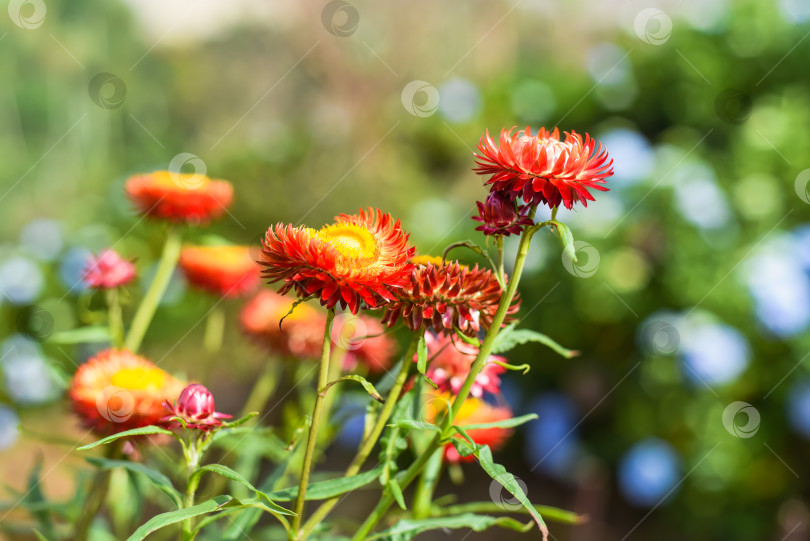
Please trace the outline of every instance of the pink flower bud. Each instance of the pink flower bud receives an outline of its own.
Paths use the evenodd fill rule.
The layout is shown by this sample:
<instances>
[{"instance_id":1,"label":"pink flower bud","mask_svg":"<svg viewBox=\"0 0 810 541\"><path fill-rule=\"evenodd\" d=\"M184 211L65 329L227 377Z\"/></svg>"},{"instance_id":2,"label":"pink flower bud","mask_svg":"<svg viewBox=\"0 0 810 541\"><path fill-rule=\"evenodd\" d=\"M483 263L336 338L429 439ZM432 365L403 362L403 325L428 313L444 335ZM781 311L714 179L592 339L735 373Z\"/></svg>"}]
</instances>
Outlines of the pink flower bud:
<instances>
[{"instance_id":1,"label":"pink flower bud","mask_svg":"<svg viewBox=\"0 0 810 541\"><path fill-rule=\"evenodd\" d=\"M475 230L482 231L486 235L500 235L521 234L523 225L530 225L534 222L527 217L529 207L524 205L517 206L515 201L511 199L508 194L500 191L493 191L487 197L484 203L477 202L479 215L472 219L483 223Z\"/></svg>"},{"instance_id":2,"label":"pink flower bud","mask_svg":"<svg viewBox=\"0 0 810 541\"><path fill-rule=\"evenodd\" d=\"M215 413L215 407L213 394L203 385L199 384L191 384L182 391L179 397L177 405L177 412L181 418L192 420L200 420L205 419L211 416Z\"/></svg>"},{"instance_id":3,"label":"pink flower bud","mask_svg":"<svg viewBox=\"0 0 810 541\"><path fill-rule=\"evenodd\" d=\"M124 259L112 249L105 249L97 256L91 257L84 269L83 278L86 285L95 289L110 289L124 285L132 281L135 277L135 268L133 263Z\"/></svg>"}]
</instances>

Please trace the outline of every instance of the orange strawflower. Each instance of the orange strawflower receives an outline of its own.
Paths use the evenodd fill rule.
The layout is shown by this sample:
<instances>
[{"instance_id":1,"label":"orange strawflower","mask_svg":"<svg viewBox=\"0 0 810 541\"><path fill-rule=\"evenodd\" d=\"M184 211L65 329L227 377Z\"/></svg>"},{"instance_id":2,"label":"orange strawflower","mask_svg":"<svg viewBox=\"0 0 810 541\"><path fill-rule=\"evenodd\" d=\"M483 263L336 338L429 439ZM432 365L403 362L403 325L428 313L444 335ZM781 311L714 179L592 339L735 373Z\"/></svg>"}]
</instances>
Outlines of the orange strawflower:
<instances>
[{"instance_id":1,"label":"orange strawflower","mask_svg":"<svg viewBox=\"0 0 810 541\"><path fill-rule=\"evenodd\" d=\"M214 180L202 175L190 175L178 172L156 171L152 173L133 176L127 180L125 189L128 196L135 204L140 212L150 217L177 223L187 223L195 225L204 224L223 215L233 200L233 188L229 182L222 180Z\"/></svg>"},{"instance_id":2,"label":"orange strawflower","mask_svg":"<svg viewBox=\"0 0 810 541\"><path fill-rule=\"evenodd\" d=\"M565 139L561 142L558 128L551 131L541 127L536 135L531 135L531 130L528 126L524 131L502 130L498 146L487 132L481 137L478 147L480 154L474 154L478 167L473 170L480 175L491 175L487 182L493 191L502 191L512 199L521 196L527 204L536 205L543 203L553 208L563 203L570 210L577 201L587 207L587 200L594 200L588 189L607 191L604 180L613 174L612 163L604 146L586 134L584 139L576 132L565 132Z\"/></svg>"},{"instance_id":3,"label":"orange strawflower","mask_svg":"<svg viewBox=\"0 0 810 541\"><path fill-rule=\"evenodd\" d=\"M469 397L462 405L455 419L454 424L463 428L468 425L492 423L506 420L512 418L513 414L508 405L492 405L478 398ZM514 431L508 428L490 427L491 428L465 429L466 432L475 443L481 445L488 445L493 452L502 448ZM432 390L428 395L428 400L424 409L427 422L434 424L440 420L447 410L447 402L452 403L453 397L448 393L440 393ZM473 456L462 457L451 443L445 445L445 460L452 463L473 461ZM454 437L463 438L458 433Z\"/></svg>"},{"instance_id":4,"label":"orange strawflower","mask_svg":"<svg viewBox=\"0 0 810 541\"><path fill-rule=\"evenodd\" d=\"M336 218L336 223L325 226L318 230L279 223L269 228L263 241L263 256L264 276L271 283L284 281L279 292L283 294L293 289L300 298L316 294L321 304L331 309L338 304L356 314L363 303L371 309L394 298L394 292L408 282L411 266L408 260L415 251L407 246L408 235L402 228L399 221L394 221L389 214L384 214L379 210L362 210L356 215L341 215Z\"/></svg>"},{"instance_id":5,"label":"orange strawflower","mask_svg":"<svg viewBox=\"0 0 810 541\"><path fill-rule=\"evenodd\" d=\"M396 344L389 334L384 334L385 328L377 319L363 315L340 314L336 317L333 323L331 331L332 347L342 349L344 353L342 364L342 369L347 372L354 372L358 366L364 366L369 373L378 373L386 371L392 364L396 348Z\"/></svg>"},{"instance_id":6,"label":"orange strawflower","mask_svg":"<svg viewBox=\"0 0 810 541\"><path fill-rule=\"evenodd\" d=\"M477 265L471 269L451 260L442 265L427 264L414 267L410 279L410 283L398 291L396 300L388 305L382 321L390 327L401 318L407 327L415 331L421 327L438 332L452 332L455 326L468 335L473 335L482 328L489 328L500 301L502 290L491 270L480 269ZM519 308L515 303L507 313L513 313Z\"/></svg>"},{"instance_id":7,"label":"orange strawflower","mask_svg":"<svg viewBox=\"0 0 810 541\"><path fill-rule=\"evenodd\" d=\"M242 296L250 293L256 289L260 282L261 269L251 255L249 247L224 245L214 246L189 246L184 247L180 256L179 265L184 272L190 284L197 288L215 295L226 297L233 297Z\"/></svg>"},{"instance_id":8,"label":"orange strawflower","mask_svg":"<svg viewBox=\"0 0 810 541\"><path fill-rule=\"evenodd\" d=\"M241 327L247 336L270 352L281 356L314 359L320 357L326 319L326 314L304 303L298 305L292 313L286 317L280 325L280 320L289 313L294 300L267 289L263 289L243 306L240 316Z\"/></svg>"},{"instance_id":9,"label":"orange strawflower","mask_svg":"<svg viewBox=\"0 0 810 541\"><path fill-rule=\"evenodd\" d=\"M174 402L186 384L161 369L145 358L126 350L109 349L101 352L80 366L75 374L68 393L74 410L79 416L84 425L102 435L106 435L158 423L165 414L164 401Z\"/></svg>"}]
</instances>

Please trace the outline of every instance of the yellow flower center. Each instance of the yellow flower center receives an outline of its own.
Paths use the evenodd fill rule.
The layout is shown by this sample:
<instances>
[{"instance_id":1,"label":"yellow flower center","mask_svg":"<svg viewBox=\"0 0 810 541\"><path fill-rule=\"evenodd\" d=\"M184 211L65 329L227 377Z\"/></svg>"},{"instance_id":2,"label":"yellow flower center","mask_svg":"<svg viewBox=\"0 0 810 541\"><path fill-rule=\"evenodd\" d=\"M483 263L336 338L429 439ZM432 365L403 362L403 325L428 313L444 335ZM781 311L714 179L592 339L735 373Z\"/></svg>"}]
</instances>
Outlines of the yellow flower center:
<instances>
[{"instance_id":1,"label":"yellow flower center","mask_svg":"<svg viewBox=\"0 0 810 541\"><path fill-rule=\"evenodd\" d=\"M344 258L358 264L366 264L376 261L379 251L374 238L370 232L361 226L349 224L334 224L322 227L314 236L320 240L328 244Z\"/></svg>"},{"instance_id":2,"label":"yellow flower center","mask_svg":"<svg viewBox=\"0 0 810 541\"><path fill-rule=\"evenodd\" d=\"M434 266L441 266L443 261L440 256L422 255L417 255L413 257L409 261L415 265L426 265L431 262Z\"/></svg>"},{"instance_id":3,"label":"yellow flower center","mask_svg":"<svg viewBox=\"0 0 810 541\"><path fill-rule=\"evenodd\" d=\"M164 384L166 380L166 374L163 370L156 368L134 367L136 368L125 368L120 370L113 375L111 379L111 384L122 388L134 390L143 390L149 388L161 388Z\"/></svg>"}]
</instances>

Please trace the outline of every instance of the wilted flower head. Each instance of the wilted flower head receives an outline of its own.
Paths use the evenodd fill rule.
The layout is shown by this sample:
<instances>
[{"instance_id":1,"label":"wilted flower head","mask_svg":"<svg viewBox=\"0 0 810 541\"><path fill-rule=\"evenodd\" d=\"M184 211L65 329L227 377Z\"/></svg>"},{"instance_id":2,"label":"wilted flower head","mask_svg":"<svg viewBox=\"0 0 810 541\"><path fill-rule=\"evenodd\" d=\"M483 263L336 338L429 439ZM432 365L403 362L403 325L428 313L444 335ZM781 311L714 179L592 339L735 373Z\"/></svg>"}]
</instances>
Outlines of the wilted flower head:
<instances>
[{"instance_id":1,"label":"wilted flower head","mask_svg":"<svg viewBox=\"0 0 810 541\"><path fill-rule=\"evenodd\" d=\"M415 266L411 274L410 283L397 292L397 299L388 305L382 321L390 327L401 318L407 327L415 331L422 327L438 332L453 332L454 326L467 335L475 335L482 327L489 328L498 306L502 292L497 280L490 270L479 269L477 265L471 269L454 262L447 262L441 265L428 264ZM518 308L517 303L510 308L508 313L514 313Z\"/></svg>"},{"instance_id":2,"label":"wilted flower head","mask_svg":"<svg viewBox=\"0 0 810 541\"><path fill-rule=\"evenodd\" d=\"M478 398L470 397L462 404L453 424L463 427L467 425L493 423L507 420L512 418L512 412L508 405L492 405ZM513 432L510 428L491 427L493 428L464 429L475 443L481 445L488 445L492 451L496 451L503 447ZM425 407L426 421L435 424L447 411L447 402L452 403L453 397L447 393L432 391L428 396L428 401ZM451 443L447 443L444 452L445 460L451 463L468 462L474 460L474 456L462 457ZM462 438L458 433L453 437Z\"/></svg>"},{"instance_id":3,"label":"wilted flower head","mask_svg":"<svg viewBox=\"0 0 810 541\"><path fill-rule=\"evenodd\" d=\"M527 215L530 209L529 205L518 205L515 200L503 192L493 191L487 197L484 203L476 202L480 214L472 219L483 223L475 229L481 231L486 235L498 235L509 236L513 234L521 234L524 226L533 224L532 220Z\"/></svg>"},{"instance_id":4,"label":"wilted flower head","mask_svg":"<svg viewBox=\"0 0 810 541\"><path fill-rule=\"evenodd\" d=\"M86 265L83 272L83 281L89 287L95 289L110 289L130 283L135 277L136 273L135 268L133 263L120 257L118 253L111 249L105 249L97 256L91 256Z\"/></svg>"},{"instance_id":5,"label":"wilted flower head","mask_svg":"<svg viewBox=\"0 0 810 541\"><path fill-rule=\"evenodd\" d=\"M341 348L344 352L342 365L343 371L352 372L359 366L363 366L371 373L377 373L385 371L391 366L396 347L395 341L389 335L384 333L385 328L377 319L363 315L357 315L344 314L335 318L331 332L332 348Z\"/></svg>"},{"instance_id":6,"label":"wilted flower head","mask_svg":"<svg viewBox=\"0 0 810 541\"><path fill-rule=\"evenodd\" d=\"M268 289L263 289L243 306L240 316L241 326L245 334L271 353L282 356L313 359L320 357L326 319L325 313L304 303L300 304L288 315L294 303L292 299L278 294ZM279 324L283 317L283 323Z\"/></svg>"},{"instance_id":7,"label":"wilted flower head","mask_svg":"<svg viewBox=\"0 0 810 541\"><path fill-rule=\"evenodd\" d=\"M152 173L133 176L127 180L125 189L128 196L135 204L140 212L152 218L161 219L177 223L188 223L194 225L205 224L223 215L233 200L233 188L229 182L222 180L214 180L202 175L188 175L180 172L156 171Z\"/></svg>"},{"instance_id":8,"label":"wilted flower head","mask_svg":"<svg viewBox=\"0 0 810 541\"><path fill-rule=\"evenodd\" d=\"M408 236L399 223L380 210L362 210L356 215L339 215L334 224L325 226L319 230L279 223L268 229L263 242L263 255L264 276L271 284L283 280L282 295L293 288L299 297L317 295L321 304L330 309L338 304L356 314L363 303L372 308L394 298L393 293L407 282L411 266L408 261L414 250L407 247Z\"/></svg>"},{"instance_id":9,"label":"wilted flower head","mask_svg":"<svg viewBox=\"0 0 810 541\"><path fill-rule=\"evenodd\" d=\"M440 392L448 391L454 394L458 393L470 372L471 366L479 352L478 348L451 335L435 335L426 332L427 355L430 360L427 370L428 377L437 385ZM492 361L506 362L505 358L499 356L491 355L487 360L482 370L476 378L470 392L473 397L481 398L485 392L496 394L500 391L500 376L506 369Z\"/></svg>"},{"instance_id":10,"label":"wilted flower head","mask_svg":"<svg viewBox=\"0 0 810 541\"><path fill-rule=\"evenodd\" d=\"M513 199L521 195L526 203L533 205L543 203L553 208L559 206L561 202L570 210L577 201L587 207L587 201L594 199L588 189L606 191L605 179L613 174L612 162L603 146L586 134L584 139L575 132L565 133L565 140L561 141L557 127L551 132L542 127L534 136L528 126L524 131L502 130L499 146L494 142L487 131L478 144L479 154L475 155L477 166L475 172L482 175L490 175L489 183L492 191L501 191Z\"/></svg>"},{"instance_id":11,"label":"wilted flower head","mask_svg":"<svg viewBox=\"0 0 810 541\"><path fill-rule=\"evenodd\" d=\"M222 425L222 419L227 419L233 416L216 412L213 394L202 384L191 384L183 389L176 403L164 402L164 406L169 410L170 414L162 419L163 422L169 422L174 428L181 424L171 419L179 416L185 423L186 428L209 431Z\"/></svg>"},{"instance_id":12,"label":"wilted flower head","mask_svg":"<svg viewBox=\"0 0 810 541\"><path fill-rule=\"evenodd\" d=\"M225 245L213 246L189 246L183 248L180 255L179 264L191 285L199 289L218 296L231 297L243 296L255 290L260 282L260 268L251 255L249 247Z\"/></svg>"},{"instance_id":13,"label":"wilted flower head","mask_svg":"<svg viewBox=\"0 0 810 541\"><path fill-rule=\"evenodd\" d=\"M165 413L163 402L176 400L185 384L159 368L148 360L129 351L109 349L101 352L80 366L76 372L68 392L74 411L79 415L83 424L98 433L104 435L158 423Z\"/></svg>"}]
</instances>

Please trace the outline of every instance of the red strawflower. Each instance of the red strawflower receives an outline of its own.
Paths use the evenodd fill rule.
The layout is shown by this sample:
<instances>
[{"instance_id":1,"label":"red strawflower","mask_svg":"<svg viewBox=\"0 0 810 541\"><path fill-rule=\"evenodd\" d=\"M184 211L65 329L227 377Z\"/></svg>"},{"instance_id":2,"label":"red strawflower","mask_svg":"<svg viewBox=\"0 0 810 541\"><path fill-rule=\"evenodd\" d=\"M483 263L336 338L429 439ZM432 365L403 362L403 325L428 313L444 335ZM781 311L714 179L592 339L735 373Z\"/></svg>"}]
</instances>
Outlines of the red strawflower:
<instances>
[{"instance_id":1,"label":"red strawflower","mask_svg":"<svg viewBox=\"0 0 810 541\"><path fill-rule=\"evenodd\" d=\"M218 296L229 297L243 296L255 290L259 286L261 269L251 255L249 246L232 246L220 245L218 246L185 246L181 252L179 264L191 285Z\"/></svg>"},{"instance_id":2,"label":"red strawflower","mask_svg":"<svg viewBox=\"0 0 810 541\"><path fill-rule=\"evenodd\" d=\"M530 205L517 205L516 201L503 192L493 191L487 197L484 203L476 202L480 216L473 216L473 220L481 222L483 225L476 227L476 231L481 231L486 235L498 235L509 236L513 234L521 234L524 226L533 224L533 219L526 217L530 209Z\"/></svg>"},{"instance_id":3,"label":"red strawflower","mask_svg":"<svg viewBox=\"0 0 810 541\"><path fill-rule=\"evenodd\" d=\"M454 424L463 428L465 425L494 423L512 418L512 412L508 405L492 405L478 398L469 397L462 405L455 419ZM493 452L503 447L513 432L512 429L496 427L489 428L467 429L464 430L477 445L488 445ZM447 408L446 404L454 399L447 393L432 391L429 396L428 402L425 408L427 422L434 424L443 416ZM444 456L445 460L450 463L469 462L474 460L473 456L462 457L451 443L445 445ZM452 437L463 438L458 433Z\"/></svg>"},{"instance_id":4,"label":"red strawflower","mask_svg":"<svg viewBox=\"0 0 810 541\"><path fill-rule=\"evenodd\" d=\"M136 273L135 268L133 263L120 257L118 253L111 249L105 249L97 256L91 256L88 261L83 272L83 281L89 287L95 289L112 289L130 283L135 277Z\"/></svg>"},{"instance_id":5,"label":"red strawflower","mask_svg":"<svg viewBox=\"0 0 810 541\"><path fill-rule=\"evenodd\" d=\"M438 390L442 392L447 391L457 394L469 374L472 365L479 351L477 347L451 336L426 333L427 354L429 361L427 372L428 377L438 385ZM480 398L486 392L498 394L500 390L500 374L504 373L506 369L492 361L507 362L502 356L491 355L487 360L482 370L476 378L470 392L473 397ZM414 361L418 360L415 355Z\"/></svg>"},{"instance_id":6,"label":"red strawflower","mask_svg":"<svg viewBox=\"0 0 810 541\"><path fill-rule=\"evenodd\" d=\"M340 314L334 320L331 331L332 347L341 349L345 352L343 357L342 370L352 372L360 365L365 366L369 373L377 373L385 371L391 366L396 347L395 341L388 334L384 334L385 328L377 319L362 315Z\"/></svg>"},{"instance_id":7,"label":"red strawflower","mask_svg":"<svg viewBox=\"0 0 810 541\"><path fill-rule=\"evenodd\" d=\"M292 307L294 301L288 297L282 296L268 289L263 289L243 306L240 316L241 326L246 335L275 355L308 359L320 358L326 318L324 313L304 303L297 306L291 314L287 315ZM283 323L279 324L283 317Z\"/></svg>"},{"instance_id":8,"label":"red strawflower","mask_svg":"<svg viewBox=\"0 0 810 541\"><path fill-rule=\"evenodd\" d=\"M542 127L534 137L528 126L524 131L502 130L498 147L487 131L478 144L479 154L474 155L478 167L473 170L480 175L492 175L487 182L493 191L502 191L512 198L521 196L527 204L536 205L543 203L553 208L559 206L561 202L570 210L577 201L587 207L587 200L594 200L588 189L607 191L604 180L613 174L612 163L604 146L586 134L584 139L574 131L565 133L565 140L561 142L557 127L551 132Z\"/></svg>"},{"instance_id":9,"label":"red strawflower","mask_svg":"<svg viewBox=\"0 0 810 541\"><path fill-rule=\"evenodd\" d=\"M216 412L213 394L202 384L191 384L183 389L175 404L168 401L164 401L164 406L171 413L160 420L167 423L172 427L176 428L183 425L171 418L176 417L183 419L186 428L207 431L222 426L222 419L227 419L233 416Z\"/></svg>"},{"instance_id":10,"label":"red strawflower","mask_svg":"<svg viewBox=\"0 0 810 541\"><path fill-rule=\"evenodd\" d=\"M163 402L175 400L181 392L185 384L157 367L150 361L129 351L109 349L101 352L80 366L74 376L68 394L74 410L80 417L84 425L103 435L110 434L158 423L165 413Z\"/></svg>"},{"instance_id":11,"label":"red strawflower","mask_svg":"<svg viewBox=\"0 0 810 541\"><path fill-rule=\"evenodd\" d=\"M268 229L263 242L263 255L264 277L271 283L284 282L279 292L284 294L293 288L299 297L317 295L321 304L331 309L338 304L356 314L364 302L370 309L394 298L394 292L408 282L411 264L407 262L415 250L407 247L408 234L403 230L399 222L378 210L361 210L358 215L341 215L336 218L336 223L317 230L278 223Z\"/></svg>"},{"instance_id":12,"label":"red strawflower","mask_svg":"<svg viewBox=\"0 0 810 541\"><path fill-rule=\"evenodd\" d=\"M396 300L387 306L382 322L391 327L401 318L407 327L414 331L422 327L439 332L453 332L454 326L467 335L475 335L482 327L489 328L498 306L502 290L491 270L480 269L477 265L471 269L454 262L447 262L442 265L427 264L414 267L408 284L398 292ZM518 308L517 303L509 308L509 314L514 313Z\"/></svg>"},{"instance_id":13,"label":"red strawflower","mask_svg":"<svg viewBox=\"0 0 810 541\"><path fill-rule=\"evenodd\" d=\"M222 180L214 180L202 175L191 175L166 171L156 171L152 173L133 176L127 180L125 189L128 196L135 204L140 212L150 217L177 223L187 223L195 225L204 224L223 215L233 200L233 188L229 182Z\"/></svg>"}]
</instances>

